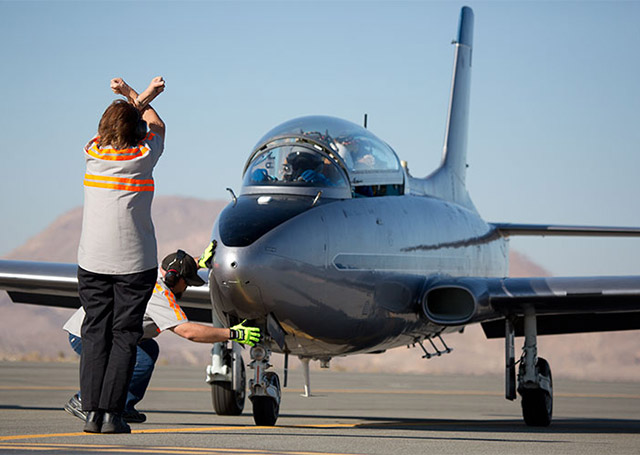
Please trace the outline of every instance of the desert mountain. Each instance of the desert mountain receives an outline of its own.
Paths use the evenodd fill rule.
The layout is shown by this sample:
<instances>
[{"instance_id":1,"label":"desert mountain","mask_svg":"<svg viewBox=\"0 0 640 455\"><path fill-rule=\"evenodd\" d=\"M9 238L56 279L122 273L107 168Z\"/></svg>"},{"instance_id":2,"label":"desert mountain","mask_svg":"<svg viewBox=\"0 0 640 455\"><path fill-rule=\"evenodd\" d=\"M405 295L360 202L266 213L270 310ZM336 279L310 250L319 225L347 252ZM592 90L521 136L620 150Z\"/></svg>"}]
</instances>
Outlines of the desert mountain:
<instances>
[{"instance_id":1,"label":"desert mountain","mask_svg":"<svg viewBox=\"0 0 640 455\"><path fill-rule=\"evenodd\" d=\"M539 353L551 362L554 376L601 380L624 380L637 381L640 377L640 331L551 336L540 337ZM418 373L502 374L504 367L504 340L486 340L480 326L468 326L464 333L445 336L445 342L455 350L452 354L428 360L421 360L422 352L418 346L412 349L400 348L376 355L363 355L332 359L332 368L366 371L386 371ZM0 308L4 316L0 321L0 360L77 360L69 346L66 333L60 328L73 311L31 305L13 304L5 293L0 290ZM153 216L159 248L160 258L180 247L197 257L208 244L214 220L228 201L218 200L203 200L179 197L156 197L153 207ZM76 208L62 215L43 231L7 255L5 259L57 262L75 262L80 233L82 208ZM204 366L210 361L208 345L189 342L169 333L159 337L162 362L198 364ZM513 250L510 256L510 276L549 276L548 271ZM517 339L516 350L520 350L522 339ZM273 356L277 367L282 356ZM291 368L297 368L297 362L290 362Z\"/></svg>"}]
</instances>

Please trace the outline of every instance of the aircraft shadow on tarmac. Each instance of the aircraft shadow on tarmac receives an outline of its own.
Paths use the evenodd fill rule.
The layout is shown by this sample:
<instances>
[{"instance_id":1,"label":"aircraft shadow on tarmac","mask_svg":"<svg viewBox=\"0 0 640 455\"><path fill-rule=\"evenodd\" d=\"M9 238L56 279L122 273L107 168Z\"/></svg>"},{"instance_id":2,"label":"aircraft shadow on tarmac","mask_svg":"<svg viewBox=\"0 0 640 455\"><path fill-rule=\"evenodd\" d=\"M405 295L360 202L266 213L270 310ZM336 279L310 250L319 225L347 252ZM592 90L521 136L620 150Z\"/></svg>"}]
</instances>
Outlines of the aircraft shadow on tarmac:
<instances>
[{"instance_id":1,"label":"aircraft shadow on tarmac","mask_svg":"<svg viewBox=\"0 0 640 455\"><path fill-rule=\"evenodd\" d=\"M640 434L640 420L630 419L609 419L575 418L568 419L556 418L549 427L529 427L520 419L480 420L462 419L414 419L375 417L320 415L292 415L281 414L281 418L318 419L366 421L362 423L355 423L354 428L362 429L434 431L448 431L502 433L555 433L570 434L595 433L618 434ZM304 421L294 427L299 428L304 426ZM309 428L316 426L310 423Z\"/></svg>"}]
</instances>

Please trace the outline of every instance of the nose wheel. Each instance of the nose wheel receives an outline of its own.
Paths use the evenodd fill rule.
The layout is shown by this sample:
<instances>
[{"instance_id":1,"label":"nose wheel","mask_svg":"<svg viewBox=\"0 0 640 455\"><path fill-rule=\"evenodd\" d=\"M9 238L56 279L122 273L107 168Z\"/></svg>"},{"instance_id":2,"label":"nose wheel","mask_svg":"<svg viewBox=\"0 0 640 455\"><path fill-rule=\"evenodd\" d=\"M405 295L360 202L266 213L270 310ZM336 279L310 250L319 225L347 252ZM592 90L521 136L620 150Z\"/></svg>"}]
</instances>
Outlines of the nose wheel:
<instances>
[{"instance_id":1,"label":"nose wheel","mask_svg":"<svg viewBox=\"0 0 640 455\"><path fill-rule=\"evenodd\" d=\"M252 359L249 367L254 370L254 377L249 382L249 399L252 401L254 422L260 426L274 426L279 416L279 412L281 397L281 389L279 377L275 372L265 371L273 366L269 364L270 350L266 346L259 344L251 348L250 355Z\"/></svg>"},{"instance_id":2,"label":"nose wheel","mask_svg":"<svg viewBox=\"0 0 640 455\"><path fill-rule=\"evenodd\" d=\"M252 401L253 405L253 412L254 422L259 426L274 426L279 416L279 410L280 402L272 397L270 396L255 396ZM272 372L268 372L264 374L264 379L268 386L274 388L280 396L280 382L276 373Z\"/></svg>"}]
</instances>

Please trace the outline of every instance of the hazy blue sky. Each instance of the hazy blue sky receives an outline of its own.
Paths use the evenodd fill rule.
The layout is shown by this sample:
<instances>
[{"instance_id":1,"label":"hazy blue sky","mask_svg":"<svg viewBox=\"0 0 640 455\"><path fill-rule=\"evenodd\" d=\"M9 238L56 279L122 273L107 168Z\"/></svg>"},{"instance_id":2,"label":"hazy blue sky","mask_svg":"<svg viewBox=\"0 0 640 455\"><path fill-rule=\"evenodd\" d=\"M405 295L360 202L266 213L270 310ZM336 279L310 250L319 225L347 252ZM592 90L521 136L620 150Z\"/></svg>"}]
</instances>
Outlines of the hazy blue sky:
<instances>
[{"instance_id":1,"label":"hazy blue sky","mask_svg":"<svg viewBox=\"0 0 640 455\"><path fill-rule=\"evenodd\" d=\"M369 114L369 130L389 143L417 177L428 174L440 161L453 58L451 40L455 37L460 7L466 4L474 8L475 24L467 183L476 206L488 221L640 226L640 114L640 2L624 1L589 2L408 1L188 2L13 2L0 0L0 85L3 91L0 113L0 153L2 157L0 256L19 246L66 211L82 204L83 146L95 132L100 114L113 98L108 80L119 75L141 91L156 74L166 78L167 88L154 105L167 124L166 152L155 171L157 195L184 195L205 199L228 198L225 187L240 189L242 167L256 141L272 127L288 119L307 114L332 114L361 124L364 112ZM640 239L545 239L512 239L512 245L557 274L640 274Z\"/></svg>"}]
</instances>

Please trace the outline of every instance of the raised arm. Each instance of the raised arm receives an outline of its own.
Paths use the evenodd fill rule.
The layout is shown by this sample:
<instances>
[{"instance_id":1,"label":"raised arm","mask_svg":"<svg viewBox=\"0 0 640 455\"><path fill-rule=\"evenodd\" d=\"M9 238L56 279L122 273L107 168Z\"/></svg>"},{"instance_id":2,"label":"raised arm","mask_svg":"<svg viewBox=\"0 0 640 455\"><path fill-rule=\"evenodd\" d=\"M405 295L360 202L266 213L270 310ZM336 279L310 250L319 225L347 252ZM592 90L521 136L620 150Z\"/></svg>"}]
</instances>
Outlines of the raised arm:
<instances>
[{"instance_id":1,"label":"raised arm","mask_svg":"<svg viewBox=\"0 0 640 455\"><path fill-rule=\"evenodd\" d=\"M164 138L166 131L166 126L155 110L148 104L156 97L165 90L165 82L161 76L152 79L148 86L140 95L121 78L115 78L111 80L111 88L114 93L122 95L132 104L140 110L142 118L147 124L150 130Z\"/></svg>"}]
</instances>

